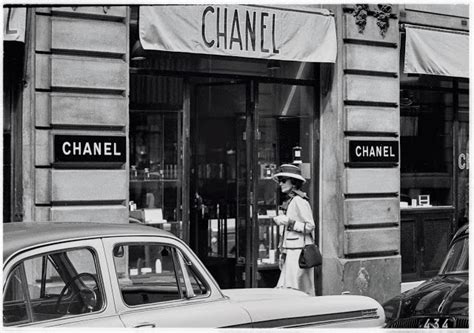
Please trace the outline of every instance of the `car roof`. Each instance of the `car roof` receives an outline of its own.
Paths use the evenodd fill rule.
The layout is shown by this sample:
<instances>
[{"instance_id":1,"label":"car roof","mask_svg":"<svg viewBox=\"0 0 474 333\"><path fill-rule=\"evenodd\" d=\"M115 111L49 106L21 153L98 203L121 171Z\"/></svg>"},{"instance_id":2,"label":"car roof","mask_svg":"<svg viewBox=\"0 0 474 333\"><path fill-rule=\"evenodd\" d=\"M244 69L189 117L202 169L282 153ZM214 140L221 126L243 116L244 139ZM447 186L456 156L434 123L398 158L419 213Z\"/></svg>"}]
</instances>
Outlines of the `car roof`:
<instances>
[{"instance_id":1,"label":"car roof","mask_svg":"<svg viewBox=\"0 0 474 333\"><path fill-rule=\"evenodd\" d=\"M73 240L89 238L99 238L115 236L125 236L134 235L138 236L159 235L177 238L169 232L163 230L144 225L123 223L107 223L85 222L13 222L3 224L3 259L5 264L7 259L15 253L23 250L27 248L35 247L40 245L61 242L68 240Z\"/></svg>"}]
</instances>

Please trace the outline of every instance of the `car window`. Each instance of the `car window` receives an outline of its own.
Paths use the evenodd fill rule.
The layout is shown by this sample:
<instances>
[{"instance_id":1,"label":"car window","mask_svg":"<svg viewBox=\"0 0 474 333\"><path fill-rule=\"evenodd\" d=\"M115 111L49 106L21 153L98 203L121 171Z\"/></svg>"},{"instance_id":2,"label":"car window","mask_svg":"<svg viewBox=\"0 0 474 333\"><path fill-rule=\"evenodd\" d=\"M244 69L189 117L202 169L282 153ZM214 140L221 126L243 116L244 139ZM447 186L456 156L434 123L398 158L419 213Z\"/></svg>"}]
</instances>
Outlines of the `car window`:
<instances>
[{"instance_id":1,"label":"car window","mask_svg":"<svg viewBox=\"0 0 474 333\"><path fill-rule=\"evenodd\" d=\"M203 282L205 281L200 275L191 261L188 260L182 253L183 252L179 252L180 255L183 259L184 265L186 269L187 275L190 281L191 286L193 290L194 295L196 296L203 295L207 294L208 290L208 289L207 285ZM183 287L186 288L186 286Z\"/></svg>"},{"instance_id":2,"label":"car window","mask_svg":"<svg viewBox=\"0 0 474 333\"><path fill-rule=\"evenodd\" d=\"M24 320L24 316L14 317L6 317L5 312L14 312L14 309L25 306L25 298L31 311L28 321L35 322L58 318L68 315L75 315L99 311L103 305L103 293L97 271L97 261L94 253L89 249L73 249L65 251L54 252L26 259L17 265L10 275L5 290L13 290L4 296L4 324L18 324L18 321ZM24 290L26 295L22 300L20 286Z\"/></svg>"},{"instance_id":3,"label":"car window","mask_svg":"<svg viewBox=\"0 0 474 333\"><path fill-rule=\"evenodd\" d=\"M447 255L444 263L440 271L440 274L464 273L468 272L469 266L469 258L468 239L469 238L465 237L454 243L451 247Z\"/></svg>"},{"instance_id":4,"label":"car window","mask_svg":"<svg viewBox=\"0 0 474 333\"><path fill-rule=\"evenodd\" d=\"M132 306L176 300L183 298L183 289L182 287L184 280L177 258L175 248L166 245L153 243L146 244L119 244L114 247L114 262L119 285L123 300L127 305Z\"/></svg>"},{"instance_id":5,"label":"car window","mask_svg":"<svg viewBox=\"0 0 474 333\"><path fill-rule=\"evenodd\" d=\"M11 273L7 280L6 287L4 291L3 302L3 321L5 325L14 324L18 324L23 322L27 322L29 318L27 311L27 302L25 290L25 286L22 282L22 265L18 265Z\"/></svg>"},{"instance_id":6,"label":"car window","mask_svg":"<svg viewBox=\"0 0 474 333\"><path fill-rule=\"evenodd\" d=\"M120 290L124 303L130 306L135 306L152 303L157 303L182 299L186 297L204 295L208 293L209 288L190 261L186 259L180 250L172 246L156 243L124 244L116 244L113 251L114 262ZM187 283L193 292L188 293L186 287Z\"/></svg>"}]
</instances>

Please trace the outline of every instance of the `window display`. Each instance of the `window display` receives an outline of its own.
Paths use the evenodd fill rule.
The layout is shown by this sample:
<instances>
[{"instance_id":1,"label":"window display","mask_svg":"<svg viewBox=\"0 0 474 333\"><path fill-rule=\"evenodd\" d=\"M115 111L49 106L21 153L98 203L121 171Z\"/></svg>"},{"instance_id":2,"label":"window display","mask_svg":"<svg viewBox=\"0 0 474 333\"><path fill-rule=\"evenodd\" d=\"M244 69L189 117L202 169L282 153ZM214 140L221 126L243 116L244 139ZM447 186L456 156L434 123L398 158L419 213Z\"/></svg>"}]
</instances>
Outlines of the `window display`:
<instances>
[{"instance_id":1,"label":"window display","mask_svg":"<svg viewBox=\"0 0 474 333\"><path fill-rule=\"evenodd\" d=\"M310 180L310 163L312 156L312 142L313 130L311 126L314 112L313 95L312 87L276 84L259 84L259 96L256 111L258 115L258 163L260 170L258 182L258 192L257 196L259 233L258 246L258 263L259 267L277 266L279 253L278 247L282 231L273 221L273 217L278 214L278 207L282 199L277 185L272 178L278 165L285 163L297 163L302 170L304 177ZM303 190L307 192L311 191L312 181Z\"/></svg>"},{"instance_id":2,"label":"window display","mask_svg":"<svg viewBox=\"0 0 474 333\"><path fill-rule=\"evenodd\" d=\"M453 141L454 95L452 79L443 79L426 76L411 77L404 74L402 81L402 87L400 99L401 163L401 201L412 207L423 206L444 206L453 204L452 189L453 163Z\"/></svg>"},{"instance_id":3,"label":"window display","mask_svg":"<svg viewBox=\"0 0 474 333\"><path fill-rule=\"evenodd\" d=\"M149 87L143 91L148 91L147 96L155 96L137 100L145 95L138 85L146 78L137 75L132 76L131 95L130 130L130 187L129 200L130 216L137 219L143 223L154 225L172 232L182 238L181 188L182 184L182 137L182 104L178 107L176 103L179 98L162 88L154 94L147 90L160 87L157 85L170 83L173 88L180 79L156 77L152 80L148 79L146 83ZM161 92L165 96L159 96Z\"/></svg>"}]
</instances>

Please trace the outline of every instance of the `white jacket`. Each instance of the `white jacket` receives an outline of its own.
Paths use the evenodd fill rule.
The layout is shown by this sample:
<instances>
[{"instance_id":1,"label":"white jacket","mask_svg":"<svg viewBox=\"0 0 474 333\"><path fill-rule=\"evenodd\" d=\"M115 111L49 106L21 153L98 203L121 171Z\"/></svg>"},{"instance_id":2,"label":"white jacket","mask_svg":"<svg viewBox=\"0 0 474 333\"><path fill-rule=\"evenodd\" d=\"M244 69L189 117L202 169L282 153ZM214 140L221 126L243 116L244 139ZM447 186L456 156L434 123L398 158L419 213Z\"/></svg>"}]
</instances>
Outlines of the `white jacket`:
<instances>
[{"instance_id":1,"label":"white jacket","mask_svg":"<svg viewBox=\"0 0 474 333\"><path fill-rule=\"evenodd\" d=\"M287 249L294 249L303 248L304 245L313 243L313 232L315 225L311 207L308 201L297 195L289 203L286 215L295 222L291 231L287 230L286 225L283 234L283 238L281 242L281 246L283 253ZM306 237L304 237L303 231L306 231Z\"/></svg>"}]
</instances>

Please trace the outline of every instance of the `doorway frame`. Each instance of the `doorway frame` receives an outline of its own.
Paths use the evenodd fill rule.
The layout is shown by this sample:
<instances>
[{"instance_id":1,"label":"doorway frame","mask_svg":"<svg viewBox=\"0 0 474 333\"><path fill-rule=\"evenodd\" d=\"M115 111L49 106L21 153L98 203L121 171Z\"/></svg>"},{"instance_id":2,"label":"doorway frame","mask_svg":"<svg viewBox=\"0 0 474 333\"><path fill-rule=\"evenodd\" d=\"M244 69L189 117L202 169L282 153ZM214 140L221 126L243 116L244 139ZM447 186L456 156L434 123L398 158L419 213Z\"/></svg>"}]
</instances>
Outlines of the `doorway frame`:
<instances>
[{"instance_id":1,"label":"doorway frame","mask_svg":"<svg viewBox=\"0 0 474 333\"><path fill-rule=\"evenodd\" d=\"M183 231L183 241L190 245L190 212L191 198L190 194L191 158L190 130L192 101L193 97L190 80L194 78L211 78L244 81L246 85L246 97L247 133L250 133L250 140L247 140L247 162L251 170L248 174L247 191L248 196L247 215L251 223L247 223L246 237L251 240L252 246L247 246L246 255L251 257L252 261L249 265L246 261L245 270L246 276L252 278L246 279L245 287L257 287L257 275L256 232L258 225L257 212L257 196L249 193L256 193L259 178L253 176L257 173L258 163L257 155L258 151L258 143L255 139L258 135L258 117L255 110L255 95L258 91L258 84L263 83L281 84L313 87L314 93L313 127L312 162L316 159L318 163L313 163L311 174L313 181L312 189L309 194L316 222L315 235L315 241L319 245L320 233L320 174L321 162L319 158L320 148L321 77L320 72L320 64L315 64L314 79L297 79L223 73L210 73L194 71L187 71L152 69L133 67L129 67L129 75L170 76L184 79L184 90L182 132L183 179L181 195ZM316 295L321 294L321 279L316 278ZM315 275L319 275L321 270L315 270Z\"/></svg>"}]
</instances>

